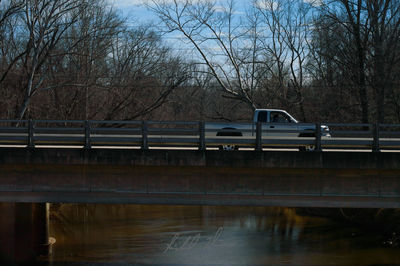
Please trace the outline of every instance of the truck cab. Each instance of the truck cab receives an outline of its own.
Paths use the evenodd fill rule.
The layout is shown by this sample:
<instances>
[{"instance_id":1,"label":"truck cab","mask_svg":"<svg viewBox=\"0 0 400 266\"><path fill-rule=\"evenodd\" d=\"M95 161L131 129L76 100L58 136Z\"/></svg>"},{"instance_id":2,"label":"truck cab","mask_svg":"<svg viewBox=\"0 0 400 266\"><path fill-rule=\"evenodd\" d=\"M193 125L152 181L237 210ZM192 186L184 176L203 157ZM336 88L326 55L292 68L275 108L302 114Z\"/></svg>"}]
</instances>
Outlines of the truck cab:
<instances>
[{"instance_id":1,"label":"truck cab","mask_svg":"<svg viewBox=\"0 0 400 266\"><path fill-rule=\"evenodd\" d=\"M259 122L263 123L263 128L268 130L268 132L262 135L270 136L291 137L298 136L298 130L300 130L297 120L290 115L290 114L283 110L277 109L256 109L254 113L253 122L255 123ZM310 130L314 130L311 127Z\"/></svg>"},{"instance_id":2,"label":"truck cab","mask_svg":"<svg viewBox=\"0 0 400 266\"><path fill-rule=\"evenodd\" d=\"M253 122L272 123L298 123L298 121L290 115L290 114L283 110L275 109L256 109L254 113Z\"/></svg>"}]
</instances>

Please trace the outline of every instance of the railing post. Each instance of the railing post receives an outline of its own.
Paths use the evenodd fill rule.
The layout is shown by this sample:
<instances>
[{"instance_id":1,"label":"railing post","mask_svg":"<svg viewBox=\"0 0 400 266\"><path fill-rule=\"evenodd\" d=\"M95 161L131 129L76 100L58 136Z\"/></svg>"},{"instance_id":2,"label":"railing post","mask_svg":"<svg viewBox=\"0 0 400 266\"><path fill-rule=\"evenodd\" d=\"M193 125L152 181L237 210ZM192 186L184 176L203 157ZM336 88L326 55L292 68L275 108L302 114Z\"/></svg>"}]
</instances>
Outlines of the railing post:
<instances>
[{"instance_id":1,"label":"railing post","mask_svg":"<svg viewBox=\"0 0 400 266\"><path fill-rule=\"evenodd\" d=\"M149 148L148 143L148 130L147 123L146 121L142 121L142 147L140 147L144 150L147 150Z\"/></svg>"},{"instance_id":2,"label":"railing post","mask_svg":"<svg viewBox=\"0 0 400 266\"><path fill-rule=\"evenodd\" d=\"M33 148L35 147L34 138L34 126L35 128L34 121L31 119L29 119L28 124L28 146L29 148Z\"/></svg>"},{"instance_id":3,"label":"railing post","mask_svg":"<svg viewBox=\"0 0 400 266\"><path fill-rule=\"evenodd\" d=\"M322 151L321 144L321 125L320 123L316 123L315 126L315 151Z\"/></svg>"},{"instance_id":4,"label":"railing post","mask_svg":"<svg viewBox=\"0 0 400 266\"><path fill-rule=\"evenodd\" d=\"M261 122L257 122L256 125L256 151L262 151L262 124Z\"/></svg>"},{"instance_id":5,"label":"railing post","mask_svg":"<svg viewBox=\"0 0 400 266\"><path fill-rule=\"evenodd\" d=\"M199 150L204 151L202 150L206 150L205 135L205 123L206 122L202 121L200 122L199 123Z\"/></svg>"},{"instance_id":6,"label":"railing post","mask_svg":"<svg viewBox=\"0 0 400 266\"><path fill-rule=\"evenodd\" d=\"M379 141L380 135L380 127L379 123L375 123L373 126L373 144L372 151L375 152L380 152L380 145Z\"/></svg>"},{"instance_id":7,"label":"railing post","mask_svg":"<svg viewBox=\"0 0 400 266\"><path fill-rule=\"evenodd\" d=\"M85 149L90 149L91 147L91 142L90 135L91 133L90 124L88 120L85 120L84 126L85 128Z\"/></svg>"}]
</instances>

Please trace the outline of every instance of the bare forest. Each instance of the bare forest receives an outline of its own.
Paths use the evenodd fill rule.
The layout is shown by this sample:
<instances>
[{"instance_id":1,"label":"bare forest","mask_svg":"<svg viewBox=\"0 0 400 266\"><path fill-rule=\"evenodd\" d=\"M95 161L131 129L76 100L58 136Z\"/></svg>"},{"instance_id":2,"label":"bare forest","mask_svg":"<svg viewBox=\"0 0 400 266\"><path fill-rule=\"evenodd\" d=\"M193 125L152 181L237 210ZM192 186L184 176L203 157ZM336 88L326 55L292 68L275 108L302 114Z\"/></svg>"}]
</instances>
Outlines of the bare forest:
<instances>
[{"instance_id":1,"label":"bare forest","mask_svg":"<svg viewBox=\"0 0 400 266\"><path fill-rule=\"evenodd\" d=\"M240 121L249 120L254 108L276 108L285 109L304 122L400 123L400 0L252 0L245 10L238 9L238 1L148 0L143 3L156 19L157 23L141 21L132 26L108 0L0 0L0 119L37 119L154 120L203 120Z\"/></svg>"}]
</instances>

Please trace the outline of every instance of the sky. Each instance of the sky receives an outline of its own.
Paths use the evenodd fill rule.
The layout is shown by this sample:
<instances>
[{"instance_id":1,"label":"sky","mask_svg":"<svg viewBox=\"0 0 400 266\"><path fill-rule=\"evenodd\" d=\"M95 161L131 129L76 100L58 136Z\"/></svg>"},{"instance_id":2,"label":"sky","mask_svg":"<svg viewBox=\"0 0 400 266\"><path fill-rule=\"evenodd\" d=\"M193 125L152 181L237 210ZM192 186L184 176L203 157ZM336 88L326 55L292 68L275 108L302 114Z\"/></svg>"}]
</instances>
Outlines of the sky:
<instances>
[{"instance_id":1,"label":"sky","mask_svg":"<svg viewBox=\"0 0 400 266\"><path fill-rule=\"evenodd\" d=\"M146 8L143 4L144 0L107 0L111 2L121 16L127 19L127 23L132 27L149 24L161 25L158 21L157 16ZM171 44L178 53L185 52L192 54L194 48L192 45L188 44L186 39L178 32L174 32L162 36L166 42ZM253 0L236 0L235 4L235 8L244 13L245 7ZM216 0L217 4L219 2L226 3L226 0ZM168 2L173 0L165 0Z\"/></svg>"},{"instance_id":2,"label":"sky","mask_svg":"<svg viewBox=\"0 0 400 266\"><path fill-rule=\"evenodd\" d=\"M107 0L111 2L116 9L118 13L120 13L122 17L126 18L129 25L133 27L137 26L142 25L150 24L161 25L158 21L157 16L149 10L143 5L144 0ZM252 1L253 0L235 0L235 6L236 14L245 14L245 11ZM183 39L179 32L176 32L168 34L169 38L165 36L167 41L170 38L175 39L179 37L179 41ZM226 4L227 0L214 0L217 4L216 6L218 7L218 3L221 3L221 5ZM173 2L173 0L164 0L167 2ZM175 47L178 43L173 43ZM204 1L202 0L193 0L196 1ZM187 47L186 45L183 46ZM304 1L310 1L306 0Z\"/></svg>"},{"instance_id":3,"label":"sky","mask_svg":"<svg viewBox=\"0 0 400 266\"><path fill-rule=\"evenodd\" d=\"M158 22L157 16L145 7L143 2L147 0L106 0L111 2L121 16L127 19L127 23L132 27L142 26L147 24L158 25L162 26L162 23ZM163 36L164 40L171 45L176 53L182 54L182 53L197 57L199 54L195 51L194 46L190 44L186 38L184 38L182 34L178 32L174 32ZM246 12L252 4L253 0L234 0L235 13L240 16L246 14ZM226 3L230 0L210 0L216 2L216 7L221 6L226 6ZM301 0L308 3L320 3L324 0ZM210 44L209 49L217 51L221 49L214 44ZM163 0L167 2L173 2L173 0ZM192 0L195 1L205 1L203 0Z\"/></svg>"},{"instance_id":4,"label":"sky","mask_svg":"<svg viewBox=\"0 0 400 266\"><path fill-rule=\"evenodd\" d=\"M109 0L122 16L128 18L129 21L133 23L136 22L146 23L148 21L154 20L155 16L142 5L143 0Z\"/></svg>"},{"instance_id":5,"label":"sky","mask_svg":"<svg viewBox=\"0 0 400 266\"><path fill-rule=\"evenodd\" d=\"M145 24L157 21L157 17L142 4L147 0L106 0L113 4L116 9L120 12L122 16L128 19L128 21L132 26L140 24ZM252 5L253 0L235 0L235 9L240 13L245 14L246 10ZM303 0L304 2L311 3L314 5L318 5L324 0ZM216 4L220 3L221 5L226 4L227 0L215 0ZM173 0L164 0L167 2L173 2ZM194 0L197 1L204 1L202 0Z\"/></svg>"},{"instance_id":6,"label":"sky","mask_svg":"<svg viewBox=\"0 0 400 266\"><path fill-rule=\"evenodd\" d=\"M121 12L122 16L127 17L129 21L133 23L135 22L139 22L143 23L152 22L156 21L156 16L148 10L143 4L144 0L109 0L119 12ZM246 7L250 4L251 0L237 0L235 5L239 11L244 11Z\"/></svg>"}]
</instances>

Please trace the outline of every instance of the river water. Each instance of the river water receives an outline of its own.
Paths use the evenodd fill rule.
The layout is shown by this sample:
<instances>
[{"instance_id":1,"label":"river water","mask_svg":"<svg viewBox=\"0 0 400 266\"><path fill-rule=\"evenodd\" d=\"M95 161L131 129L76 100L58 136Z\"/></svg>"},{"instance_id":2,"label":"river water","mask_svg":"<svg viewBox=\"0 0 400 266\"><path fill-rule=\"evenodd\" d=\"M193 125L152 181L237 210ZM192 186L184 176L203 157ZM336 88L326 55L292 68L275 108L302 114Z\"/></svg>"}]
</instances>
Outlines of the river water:
<instances>
[{"instance_id":1,"label":"river water","mask_svg":"<svg viewBox=\"0 0 400 266\"><path fill-rule=\"evenodd\" d=\"M400 264L400 249L382 245L384 240L379 234L366 231L356 227L322 218L310 217L297 215L295 209L283 208L246 207L177 206L73 204L51 205L49 232L51 243L51 253L48 259L50 265L263 265L365 265Z\"/></svg>"}]
</instances>

